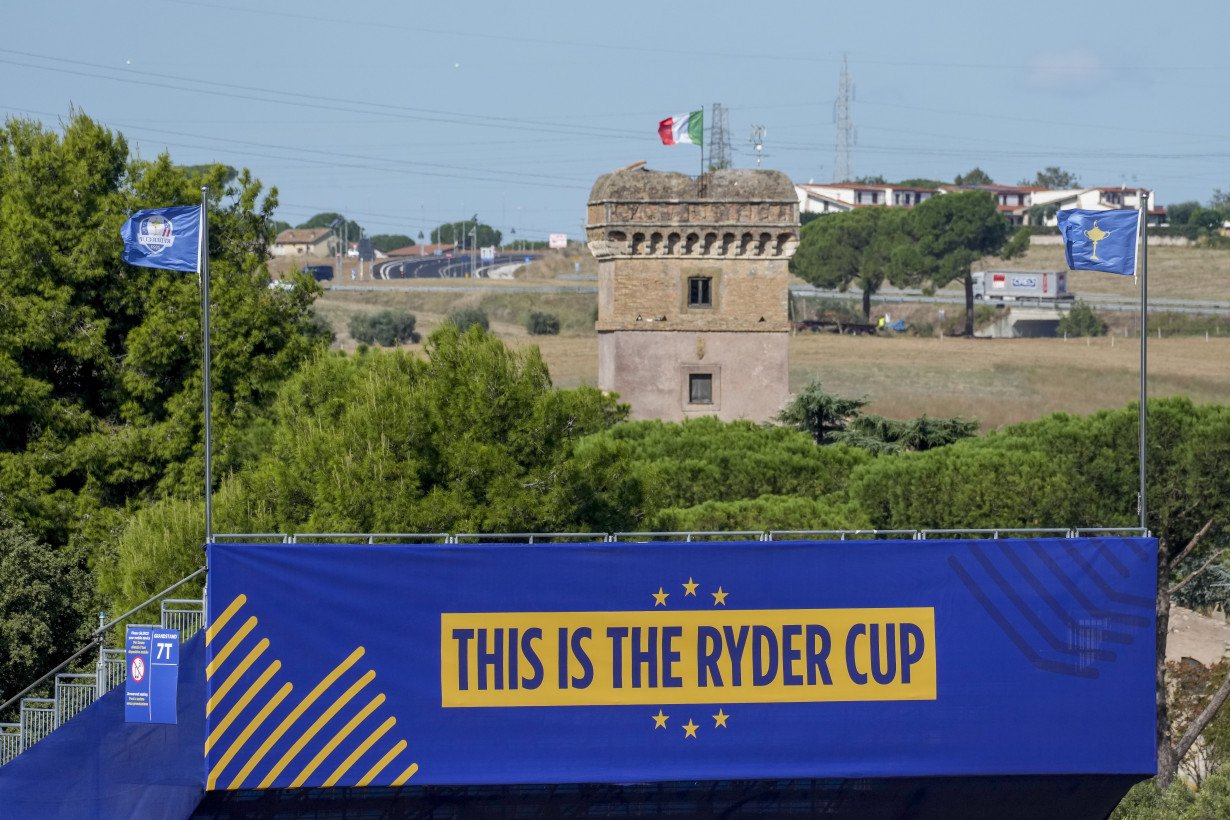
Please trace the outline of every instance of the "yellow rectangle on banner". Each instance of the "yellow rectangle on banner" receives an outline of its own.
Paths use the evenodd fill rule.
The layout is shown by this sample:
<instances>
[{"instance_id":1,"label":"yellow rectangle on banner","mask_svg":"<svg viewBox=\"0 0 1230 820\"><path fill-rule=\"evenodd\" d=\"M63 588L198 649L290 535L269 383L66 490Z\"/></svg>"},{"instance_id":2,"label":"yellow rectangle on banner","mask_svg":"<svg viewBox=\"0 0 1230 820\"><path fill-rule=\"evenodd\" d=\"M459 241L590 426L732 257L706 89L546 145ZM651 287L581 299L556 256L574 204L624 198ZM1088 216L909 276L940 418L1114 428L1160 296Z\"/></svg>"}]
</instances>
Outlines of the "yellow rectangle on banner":
<instances>
[{"instance_id":1,"label":"yellow rectangle on banner","mask_svg":"<svg viewBox=\"0 0 1230 820\"><path fill-rule=\"evenodd\" d=\"M440 634L442 707L579 706L687 703L748 703L854 701L935 700L937 675L934 608L906 608L586 612L442 613Z\"/></svg>"}]
</instances>

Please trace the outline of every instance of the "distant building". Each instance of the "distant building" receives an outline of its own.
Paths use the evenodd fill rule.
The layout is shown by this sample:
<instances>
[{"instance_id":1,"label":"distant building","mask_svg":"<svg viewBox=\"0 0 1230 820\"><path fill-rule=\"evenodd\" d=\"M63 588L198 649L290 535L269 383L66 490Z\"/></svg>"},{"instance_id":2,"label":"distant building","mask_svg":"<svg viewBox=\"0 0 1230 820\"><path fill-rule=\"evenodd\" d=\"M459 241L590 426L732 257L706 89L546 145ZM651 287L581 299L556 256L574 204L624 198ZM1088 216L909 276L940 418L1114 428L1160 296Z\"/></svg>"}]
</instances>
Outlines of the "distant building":
<instances>
[{"instance_id":1,"label":"distant building","mask_svg":"<svg viewBox=\"0 0 1230 820\"><path fill-rule=\"evenodd\" d=\"M633 418L675 421L703 415L763 421L774 418L788 398L788 263L798 244L798 204L791 181L780 172L760 170L719 170L695 179L686 175L633 168L604 175L596 181L589 197L587 235L589 247L598 262L599 388L616 392L631 405Z\"/></svg>"},{"instance_id":2,"label":"distant building","mask_svg":"<svg viewBox=\"0 0 1230 820\"><path fill-rule=\"evenodd\" d=\"M856 207L871 206L912 207L943 191L936 188L883 184L843 182L822 184L809 183L795 186L801 213L827 213L849 211Z\"/></svg>"},{"instance_id":3,"label":"distant building","mask_svg":"<svg viewBox=\"0 0 1230 820\"><path fill-rule=\"evenodd\" d=\"M271 255L276 257L287 256L307 256L324 257L333 256L340 246L333 231L327 228L301 228L284 230L278 234L271 248Z\"/></svg>"},{"instance_id":4,"label":"distant building","mask_svg":"<svg viewBox=\"0 0 1230 820\"><path fill-rule=\"evenodd\" d=\"M1119 187L1096 187L1065 190L1052 190L1026 185L1004 185L994 184L970 186L942 185L936 188L881 184L843 182L819 184L812 183L796 185L795 190L801 214L825 214L845 212L858 207L912 207L934 196L954 192L973 190L989 191L996 199L997 209L1014 225L1044 224L1053 226L1057 224L1053 210L1075 208L1098 210L1140 207L1138 190ZM1149 223L1156 225L1165 222L1165 208L1155 206L1148 211ZM1035 206L1048 206L1043 214L1030 210Z\"/></svg>"}]
</instances>

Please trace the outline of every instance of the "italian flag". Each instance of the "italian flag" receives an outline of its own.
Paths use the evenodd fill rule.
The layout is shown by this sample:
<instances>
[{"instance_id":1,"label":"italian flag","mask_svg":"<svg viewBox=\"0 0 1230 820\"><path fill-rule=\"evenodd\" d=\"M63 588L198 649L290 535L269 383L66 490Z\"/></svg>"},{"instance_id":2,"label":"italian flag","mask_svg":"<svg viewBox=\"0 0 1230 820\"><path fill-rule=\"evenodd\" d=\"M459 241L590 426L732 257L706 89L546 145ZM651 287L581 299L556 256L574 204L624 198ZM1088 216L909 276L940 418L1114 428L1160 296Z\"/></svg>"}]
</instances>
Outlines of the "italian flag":
<instances>
[{"instance_id":1,"label":"italian flag","mask_svg":"<svg viewBox=\"0 0 1230 820\"><path fill-rule=\"evenodd\" d=\"M687 144L702 145L703 141L703 109L678 115L660 121L658 131L660 137L664 145Z\"/></svg>"}]
</instances>

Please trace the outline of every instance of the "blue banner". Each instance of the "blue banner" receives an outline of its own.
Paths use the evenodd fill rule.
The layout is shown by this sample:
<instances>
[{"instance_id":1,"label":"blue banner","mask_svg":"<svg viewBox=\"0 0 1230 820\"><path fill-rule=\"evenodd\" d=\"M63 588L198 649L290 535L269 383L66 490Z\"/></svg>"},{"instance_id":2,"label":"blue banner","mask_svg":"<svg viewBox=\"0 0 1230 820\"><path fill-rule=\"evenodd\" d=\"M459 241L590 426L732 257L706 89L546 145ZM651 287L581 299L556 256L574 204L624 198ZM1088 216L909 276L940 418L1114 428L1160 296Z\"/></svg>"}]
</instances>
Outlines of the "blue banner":
<instances>
[{"instance_id":1,"label":"blue banner","mask_svg":"<svg viewBox=\"0 0 1230 820\"><path fill-rule=\"evenodd\" d=\"M1059 774L1151 774L1156 768L1154 679L1156 543L1153 539L1077 539L440 545L210 544L207 647L206 789L744 779Z\"/></svg>"},{"instance_id":2,"label":"blue banner","mask_svg":"<svg viewBox=\"0 0 1230 820\"><path fill-rule=\"evenodd\" d=\"M125 721L131 723L150 723L173 724L177 723L177 699L180 641L179 631L155 626L129 625L126 629L126 657L127 673L125 691Z\"/></svg>"},{"instance_id":3,"label":"blue banner","mask_svg":"<svg viewBox=\"0 0 1230 820\"><path fill-rule=\"evenodd\" d=\"M121 235L124 244L122 258L131 265L187 272L199 272L201 206L178 206L158 209L141 210L132 215L122 226Z\"/></svg>"},{"instance_id":4,"label":"blue banner","mask_svg":"<svg viewBox=\"0 0 1230 820\"><path fill-rule=\"evenodd\" d=\"M1057 221L1060 233L1064 238L1067 266L1074 270L1092 270L1125 275L1135 275L1139 220L1139 212L1135 210L1098 210L1070 209L1057 212Z\"/></svg>"}]
</instances>

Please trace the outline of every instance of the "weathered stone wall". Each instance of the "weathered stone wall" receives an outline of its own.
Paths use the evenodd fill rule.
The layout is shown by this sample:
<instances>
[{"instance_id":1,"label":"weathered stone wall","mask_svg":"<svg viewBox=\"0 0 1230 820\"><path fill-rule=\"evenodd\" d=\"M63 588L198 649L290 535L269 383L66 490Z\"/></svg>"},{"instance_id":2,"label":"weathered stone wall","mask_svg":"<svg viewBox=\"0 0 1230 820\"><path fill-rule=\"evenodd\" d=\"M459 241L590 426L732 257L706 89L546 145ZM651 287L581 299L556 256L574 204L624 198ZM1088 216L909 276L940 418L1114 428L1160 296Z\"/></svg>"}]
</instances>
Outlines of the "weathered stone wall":
<instances>
[{"instance_id":1,"label":"weathered stone wall","mask_svg":"<svg viewBox=\"0 0 1230 820\"><path fill-rule=\"evenodd\" d=\"M599 332L618 329L677 330L716 330L758 332L780 332L790 330L787 315L788 272L786 260L755 261L745 260L695 260L666 262L661 259L607 260L599 263L599 308L597 326ZM688 307L688 280L694 276L710 279L712 304L707 307ZM645 323L658 323L657 327L645 327Z\"/></svg>"},{"instance_id":2,"label":"weathered stone wall","mask_svg":"<svg viewBox=\"0 0 1230 820\"><path fill-rule=\"evenodd\" d=\"M638 168L606 174L596 182L589 198L587 234L590 249L599 261L599 385L618 394L632 405L634 418L679 419L694 415L767 420L778 412L788 392L788 262L798 244L798 204L793 184L780 171L730 170L711 173L698 180L682 174L653 172ZM689 373L712 374L715 398L709 405L688 402ZM702 280L707 299L694 302L689 289Z\"/></svg>"},{"instance_id":3,"label":"weathered stone wall","mask_svg":"<svg viewBox=\"0 0 1230 820\"><path fill-rule=\"evenodd\" d=\"M599 334L599 388L619 392L621 399L632 406L632 418L674 421L711 414L727 421L741 419L765 421L774 417L788 400L788 333L756 333L644 331L616 331ZM691 404L687 401L688 375L692 373L712 373L715 400L710 404Z\"/></svg>"}]
</instances>

